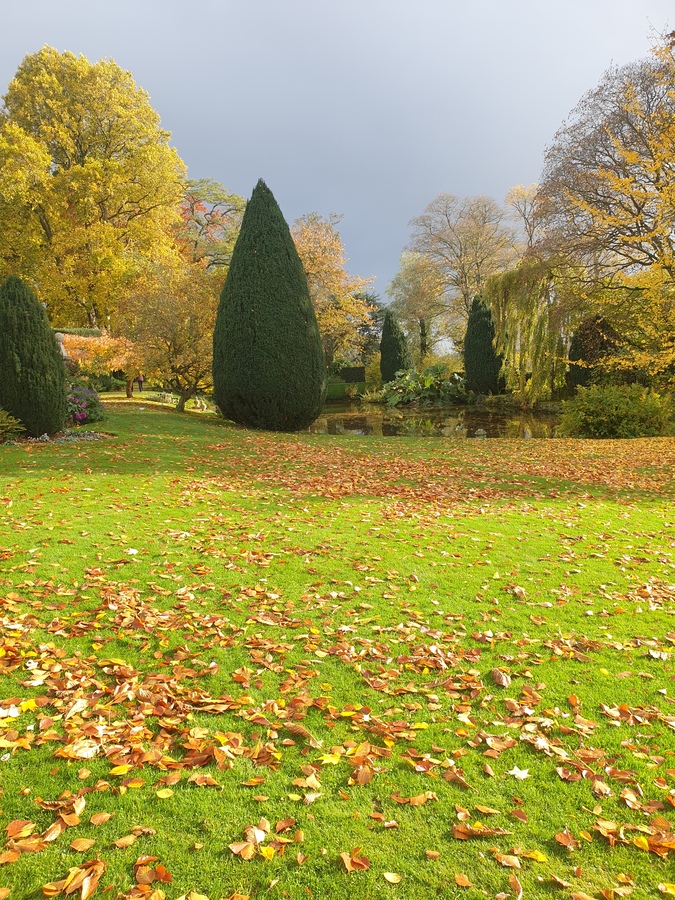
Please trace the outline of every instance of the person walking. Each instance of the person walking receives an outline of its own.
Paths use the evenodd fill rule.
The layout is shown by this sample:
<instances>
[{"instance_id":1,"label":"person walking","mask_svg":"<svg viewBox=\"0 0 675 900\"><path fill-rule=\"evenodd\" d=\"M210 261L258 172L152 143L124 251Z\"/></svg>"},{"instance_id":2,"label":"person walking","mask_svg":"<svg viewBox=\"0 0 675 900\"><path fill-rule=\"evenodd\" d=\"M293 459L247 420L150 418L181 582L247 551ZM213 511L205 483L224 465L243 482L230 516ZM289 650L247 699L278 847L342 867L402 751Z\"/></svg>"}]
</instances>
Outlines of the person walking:
<instances>
[{"instance_id":1,"label":"person walking","mask_svg":"<svg viewBox=\"0 0 675 900\"><path fill-rule=\"evenodd\" d=\"M140 372L136 380L137 380L139 388L139 392L143 392L143 387L144 377Z\"/></svg>"}]
</instances>

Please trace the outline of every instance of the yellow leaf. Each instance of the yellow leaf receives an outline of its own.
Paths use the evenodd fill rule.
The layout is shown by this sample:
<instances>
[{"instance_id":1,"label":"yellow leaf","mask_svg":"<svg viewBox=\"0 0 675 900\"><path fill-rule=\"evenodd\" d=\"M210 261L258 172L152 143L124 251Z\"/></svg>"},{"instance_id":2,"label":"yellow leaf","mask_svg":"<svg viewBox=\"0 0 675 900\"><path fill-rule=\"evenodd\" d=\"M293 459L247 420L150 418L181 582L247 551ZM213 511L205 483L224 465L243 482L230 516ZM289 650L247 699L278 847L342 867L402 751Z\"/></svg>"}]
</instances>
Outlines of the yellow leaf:
<instances>
[{"instance_id":1,"label":"yellow leaf","mask_svg":"<svg viewBox=\"0 0 675 900\"><path fill-rule=\"evenodd\" d=\"M112 768L109 774L116 776L122 776L127 774L132 768L132 766L128 764L122 764Z\"/></svg>"},{"instance_id":2,"label":"yellow leaf","mask_svg":"<svg viewBox=\"0 0 675 900\"><path fill-rule=\"evenodd\" d=\"M157 791L156 796L161 799L167 799L173 796L174 793L172 789L168 788L164 788Z\"/></svg>"},{"instance_id":3,"label":"yellow leaf","mask_svg":"<svg viewBox=\"0 0 675 900\"><path fill-rule=\"evenodd\" d=\"M658 890L662 893L671 896L675 896L675 883L669 883L663 882L658 885Z\"/></svg>"},{"instance_id":4,"label":"yellow leaf","mask_svg":"<svg viewBox=\"0 0 675 900\"><path fill-rule=\"evenodd\" d=\"M649 846L648 839L641 835L634 838L633 842L636 847L645 851L649 851Z\"/></svg>"},{"instance_id":5,"label":"yellow leaf","mask_svg":"<svg viewBox=\"0 0 675 900\"><path fill-rule=\"evenodd\" d=\"M524 858L531 859L538 862L547 862L547 856L539 850L533 850L531 851L526 851L521 854Z\"/></svg>"},{"instance_id":6,"label":"yellow leaf","mask_svg":"<svg viewBox=\"0 0 675 900\"><path fill-rule=\"evenodd\" d=\"M264 846L259 848L260 855L262 855L266 860L271 861L275 854L275 848L270 846Z\"/></svg>"},{"instance_id":7,"label":"yellow leaf","mask_svg":"<svg viewBox=\"0 0 675 900\"><path fill-rule=\"evenodd\" d=\"M399 874L386 872L382 874L386 881L392 884L397 884L401 882L402 878Z\"/></svg>"}]
</instances>

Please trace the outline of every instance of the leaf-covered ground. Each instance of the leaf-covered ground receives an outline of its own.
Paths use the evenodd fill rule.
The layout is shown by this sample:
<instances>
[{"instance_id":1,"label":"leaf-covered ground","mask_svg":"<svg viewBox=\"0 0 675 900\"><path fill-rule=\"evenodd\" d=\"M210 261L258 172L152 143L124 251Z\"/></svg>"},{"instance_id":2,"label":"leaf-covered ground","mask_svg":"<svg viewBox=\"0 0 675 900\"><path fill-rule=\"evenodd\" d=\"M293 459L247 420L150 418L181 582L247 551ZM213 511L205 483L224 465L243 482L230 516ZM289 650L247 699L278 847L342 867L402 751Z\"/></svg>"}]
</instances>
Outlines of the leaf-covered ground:
<instances>
[{"instance_id":1,"label":"leaf-covered ground","mask_svg":"<svg viewBox=\"0 0 675 900\"><path fill-rule=\"evenodd\" d=\"M652 897L675 892L675 440L620 442L364 439L258 434L136 405L109 411L106 440L68 445L25 444L0 448L0 829L0 898L119 896L134 898L306 898Z\"/></svg>"}]
</instances>

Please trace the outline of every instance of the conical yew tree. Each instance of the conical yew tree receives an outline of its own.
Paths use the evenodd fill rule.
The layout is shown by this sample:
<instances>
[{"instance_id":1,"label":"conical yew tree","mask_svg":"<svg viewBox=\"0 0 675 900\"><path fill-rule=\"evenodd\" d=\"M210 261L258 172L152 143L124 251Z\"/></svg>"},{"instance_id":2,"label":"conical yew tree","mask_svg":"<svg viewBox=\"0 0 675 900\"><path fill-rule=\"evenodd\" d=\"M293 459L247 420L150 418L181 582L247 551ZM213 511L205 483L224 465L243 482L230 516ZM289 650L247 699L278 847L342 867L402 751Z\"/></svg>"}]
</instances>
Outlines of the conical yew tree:
<instances>
[{"instance_id":1,"label":"conical yew tree","mask_svg":"<svg viewBox=\"0 0 675 900\"><path fill-rule=\"evenodd\" d=\"M499 379L502 362L502 356L497 353L494 346L495 330L491 309L478 294L473 301L468 320L463 348L466 388L479 394L497 394L499 390Z\"/></svg>"},{"instance_id":2,"label":"conical yew tree","mask_svg":"<svg viewBox=\"0 0 675 900\"><path fill-rule=\"evenodd\" d=\"M52 330L49 325L46 313L33 291L18 277L9 275L0 288L0 407L21 421L29 435L53 434L64 427L67 418L66 369Z\"/></svg>"},{"instance_id":3,"label":"conical yew tree","mask_svg":"<svg viewBox=\"0 0 675 900\"><path fill-rule=\"evenodd\" d=\"M393 380L398 371L403 371L413 368L412 358L407 343L406 337L400 326L397 319L391 310L386 310L384 316L380 346L380 369L383 383L387 383Z\"/></svg>"},{"instance_id":4,"label":"conical yew tree","mask_svg":"<svg viewBox=\"0 0 675 900\"><path fill-rule=\"evenodd\" d=\"M224 416L242 425L275 431L296 431L308 426L320 413L325 396L326 374L323 348L302 265L283 215L269 188L260 179L247 205L226 281L222 290L214 331L213 360L214 399Z\"/></svg>"}]
</instances>

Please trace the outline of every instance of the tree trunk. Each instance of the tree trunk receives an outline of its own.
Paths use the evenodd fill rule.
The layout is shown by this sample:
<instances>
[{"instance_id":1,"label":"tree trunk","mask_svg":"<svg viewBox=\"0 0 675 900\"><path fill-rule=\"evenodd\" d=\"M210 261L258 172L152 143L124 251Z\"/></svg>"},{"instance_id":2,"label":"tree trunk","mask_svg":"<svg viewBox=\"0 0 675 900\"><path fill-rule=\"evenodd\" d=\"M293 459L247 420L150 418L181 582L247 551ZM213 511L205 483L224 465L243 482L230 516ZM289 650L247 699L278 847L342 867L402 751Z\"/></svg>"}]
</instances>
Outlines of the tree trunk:
<instances>
[{"instance_id":1,"label":"tree trunk","mask_svg":"<svg viewBox=\"0 0 675 900\"><path fill-rule=\"evenodd\" d=\"M127 377L126 380L126 397L130 399L133 397L133 383L134 379Z\"/></svg>"},{"instance_id":2,"label":"tree trunk","mask_svg":"<svg viewBox=\"0 0 675 900\"><path fill-rule=\"evenodd\" d=\"M426 320L423 317L418 320L419 327L420 343L420 355L422 363L425 360L429 352L429 343L428 328Z\"/></svg>"},{"instance_id":3,"label":"tree trunk","mask_svg":"<svg viewBox=\"0 0 675 900\"><path fill-rule=\"evenodd\" d=\"M180 392L178 400L176 406L176 411L181 413L185 411L185 406L186 402L192 398L196 392L191 389L184 392Z\"/></svg>"}]
</instances>

